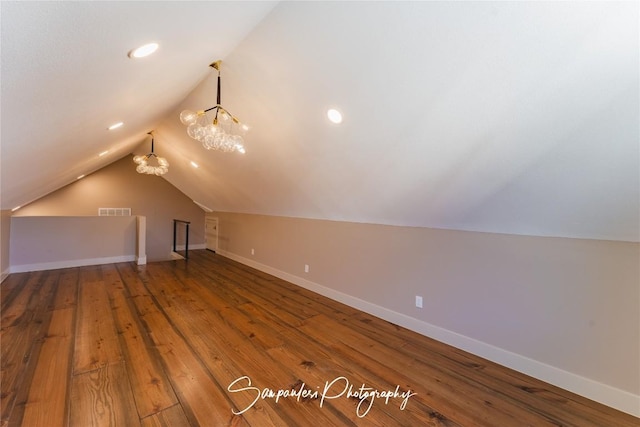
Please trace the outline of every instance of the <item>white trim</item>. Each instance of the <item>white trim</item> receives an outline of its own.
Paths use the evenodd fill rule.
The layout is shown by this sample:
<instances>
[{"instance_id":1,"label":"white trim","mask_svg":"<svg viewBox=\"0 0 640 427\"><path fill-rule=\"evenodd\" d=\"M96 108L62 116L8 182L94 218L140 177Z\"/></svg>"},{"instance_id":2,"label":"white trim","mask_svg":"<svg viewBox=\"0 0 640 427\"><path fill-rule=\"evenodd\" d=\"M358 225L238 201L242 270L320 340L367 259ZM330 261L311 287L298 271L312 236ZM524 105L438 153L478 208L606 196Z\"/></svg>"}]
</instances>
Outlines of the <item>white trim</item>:
<instances>
[{"instance_id":1,"label":"white trim","mask_svg":"<svg viewBox=\"0 0 640 427\"><path fill-rule=\"evenodd\" d=\"M32 264L17 265L11 266L10 271L12 273L18 273L35 271L50 270L73 267L78 267L82 266L106 264L124 262L135 261L135 255L124 255L122 256L107 257L75 260L60 261Z\"/></svg>"},{"instance_id":2,"label":"white trim","mask_svg":"<svg viewBox=\"0 0 640 427\"><path fill-rule=\"evenodd\" d=\"M1 283L8 277L10 273L9 269L6 269L0 273L0 283Z\"/></svg>"},{"instance_id":3,"label":"white trim","mask_svg":"<svg viewBox=\"0 0 640 427\"><path fill-rule=\"evenodd\" d=\"M136 216L136 259L137 265L143 265L147 263L146 248L146 216Z\"/></svg>"},{"instance_id":4,"label":"white trim","mask_svg":"<svg viewBox=\"0 0 640 427\"><path fill-rule=\"evenodd\" d=\"M214 211L210 208L194 200L192 201L207 213L213 212Z\"/></svg>"},{"instance_id":5,"label":"white trim","mask_svg":"<svg viewBox=\"0 0 640 427\"><path fill-rule=\"evenodd\" d=\"M391 310L344 293L232 253L219 249L219 254L307 289L416 332L528 375L637 417L640 417L640 396L581 376L460 334Z\"/></svg>"}]
</instances>

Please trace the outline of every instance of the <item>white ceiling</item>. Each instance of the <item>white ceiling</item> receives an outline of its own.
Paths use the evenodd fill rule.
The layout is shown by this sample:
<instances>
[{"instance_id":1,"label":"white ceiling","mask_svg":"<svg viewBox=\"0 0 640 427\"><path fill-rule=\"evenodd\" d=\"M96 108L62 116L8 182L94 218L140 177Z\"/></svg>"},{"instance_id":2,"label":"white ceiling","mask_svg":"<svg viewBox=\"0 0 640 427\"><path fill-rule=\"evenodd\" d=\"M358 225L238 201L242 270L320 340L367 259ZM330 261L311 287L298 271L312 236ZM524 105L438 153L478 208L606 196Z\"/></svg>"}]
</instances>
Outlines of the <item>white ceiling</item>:
<instances>
[{"instance_id":1,"label":"white ceiling","mask_svg":"<svg viewBox=\"0 0 640 427\"><path fill-rule=\"evenodd\" d=\"M183 100L208 73L208 64L214 59L227 56L246 35L274 6L275 2L105 2L65 1L47 2L1 1L2 164L2 209L11 208L34 200L72 181L79 175L94 171L127 154ZM132 61L127 55L130 50L151 41L159 42L160 48L153 57ZM126 122L118 131L107 131L107 126L120 121ZM99 159L96 154L109 149L109 155Z\"/></svg>"},{"instance_id":2,"label":"white ceiling","mask_svg":"<svg viewBox=\"0 0 640 427\"><path fill-rule=\"evenodd\" d=\"M2 3L2 209L26 203L132 152L149 152L144 133L156 129L156 152L171 162L166 179L196 201L215 210L520 234L640 241L639 4L635 2L284 2L278 4L261 2ZM208 151L188 136L177 116L182 109L203 109L215 105L215 74L208 64L222 58L222 105L251 125L244 155ZM134 62L125 55L130 49L151 40L160 42L160 51L148 58ZM342 125L329 124L325 115L328 107L340 108L345 118ZM106 126L123 119L125 127L108 132ZM107 148L112 152L99 160L97 153ZM191 159L200 164L197 170L188 165Z\"/></svg>"}]
</instances>

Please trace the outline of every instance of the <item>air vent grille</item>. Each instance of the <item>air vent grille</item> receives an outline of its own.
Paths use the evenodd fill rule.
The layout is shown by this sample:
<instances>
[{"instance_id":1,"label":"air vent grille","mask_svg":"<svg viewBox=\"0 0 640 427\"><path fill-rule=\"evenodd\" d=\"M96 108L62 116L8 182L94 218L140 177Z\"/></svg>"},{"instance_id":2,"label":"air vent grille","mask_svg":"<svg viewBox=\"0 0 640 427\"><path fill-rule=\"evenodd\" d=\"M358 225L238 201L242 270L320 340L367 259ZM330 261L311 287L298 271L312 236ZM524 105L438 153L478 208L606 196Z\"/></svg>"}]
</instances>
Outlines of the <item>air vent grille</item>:
<instances>
[{"instance_id":1,"label":"air vent grille","mask_svg":"<svg viewBox=\"0 0 640 427\"><path fill-rule=\"evenodd\" d=\"M101 216L131 216L131 208L99 208L98 211L98 215Z\"/></svg>"}]
</instances>

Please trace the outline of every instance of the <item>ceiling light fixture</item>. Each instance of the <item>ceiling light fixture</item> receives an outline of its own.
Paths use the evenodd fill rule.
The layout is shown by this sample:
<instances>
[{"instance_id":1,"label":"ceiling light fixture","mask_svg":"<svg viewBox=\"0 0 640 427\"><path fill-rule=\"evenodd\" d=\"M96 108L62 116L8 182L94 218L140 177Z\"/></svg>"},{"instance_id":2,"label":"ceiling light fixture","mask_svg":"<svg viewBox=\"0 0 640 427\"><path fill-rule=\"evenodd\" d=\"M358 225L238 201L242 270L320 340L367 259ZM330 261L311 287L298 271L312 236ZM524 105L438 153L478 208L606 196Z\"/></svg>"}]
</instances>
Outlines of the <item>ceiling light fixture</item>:
<instances>
[{"instance_id":1,"label":"ceiling light fixture","mask_svg":"<svg viewBox=\"0 0 640 427\"><path fill-rule=\"evenodd\" d=\"M121 127L125 123L121 122L118 122L108 127L108 130L113 130Z\"/></svg>"},{"instance_id":2,"label":"ceiling light fixture","mask_svg":"<svg viewBox=\"0 0 640 427\"><path fill-rule=\"evenodd\" d=\"M190 137L201 142L206 149L227 152L237 151L245 154L243 134L250 128L245 124L243 124L227 110L221 106L221 84L220 69L221 61L219 60L209 65L218 71L217 88L217 100L216 106L203 110L195 112L188 110L181 111L180 118L181 122L187 126L187 132ZM212 122L208 121L207 114L210 111L216 111Z\"/></svg>"},{"instance_id":3,"label":"ceiling light fixture","mask_svg":"<svg viewBox=\"0 0 640 427\"><path fill-rule=\"evenodd\" d=\"M128 54L129 57L133 59L146 57L154 53L158 49L159 45L156 43L149 43L132 50Z\"/></svg>"},{"instance_id":4,"label":"ceiling light fixture","mask_svg":"<svg viewBox=\"0 0 640 427\"><path fill-rule=\"evenodd\" d=\"M136 171L142 174L150 174L159 176L164 174L168 172L169 164L166 159L162 157L158 157L154 152L154 143L153 132L147 133L152 136L151 143L151 152L144 156L140 155L134 156L133 161L137 164ZM158 164L158 166L152 166L148 164L148 160L152 157L155 157Z\"/></svg>"},{"instance_id":5,"label":"ceiling light fixture","mask_svg":"<svg viewBox=\"0 0 640 427\"><path fill-rule=\"evenodd\" d=\"M334 109L329 109L327 112L327 116L330 121L336 124L340 124L342 121L342 115L338 110Z\"/></svg>"}]
</instances>

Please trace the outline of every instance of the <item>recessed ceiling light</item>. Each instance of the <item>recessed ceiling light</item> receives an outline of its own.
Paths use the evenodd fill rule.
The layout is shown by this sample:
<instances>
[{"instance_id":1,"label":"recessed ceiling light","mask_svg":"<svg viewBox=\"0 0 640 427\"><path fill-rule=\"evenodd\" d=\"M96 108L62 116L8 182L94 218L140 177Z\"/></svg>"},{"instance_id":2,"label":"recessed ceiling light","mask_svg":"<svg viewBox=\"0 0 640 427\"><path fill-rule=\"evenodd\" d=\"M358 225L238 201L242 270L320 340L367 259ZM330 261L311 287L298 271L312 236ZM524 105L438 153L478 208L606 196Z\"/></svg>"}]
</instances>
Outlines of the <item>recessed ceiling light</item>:
<instances>
[{"instance_id":1,"label":"recessed ceiling light","mask_svg":"<svg viewBox=\"0 0 640 427\"><path fill-rule=\"evenodd\" d=\"M18 207L14 207L13 209L10 210L13 212L14 212L21 208L21 206L16 206Z\"/></svg>"},{"instance_id":2,"label":"recessed ceiling light","mask_svg":"<svg viewBox=\"0 0 640 427\"><path fill-rule=\"evenodd\" d=\"M113 130L121 127L125 123L121 122L118 122L108 127L108 130Z\"/></svg>"},{"instance_id":3,"label":"recessed ceiling light","mask_svg":"<svg viewBox=\"0 0 640 427\"><path fill-rule=\"evenodd\" d=\"M77 180L79 180L85 177L85 175L83 174L79 176L78 175Z\"/></svg>"},{"instance_id":4,"label":"recessed ceiling light","mask_svg":"<svg viewBox=\"0 0 640 427\"><path fill-rule=\"evenodd\" d=\"M199 165L193 161L190 162L190 163L192 167L197 168L199 167Z\"/></svg>"},{"instance_id":5,"label":"recessed ceiling light","mask_svg":"<svg viewBox=\"0 0 640 427\"><path fill-rule=\"evenodd\" d=\"M109 153L109 150L106 150L98 154L99 157L101 157Z\"/></svg>"},{"instance_id":6,"label":"recessed ceiling light","mask_svg":"<svg viewBox=\"0 0 640 427\"><path fill-rule=\"evenodd\" d=\"M329 109L327 112L327 116L330 121L334 123L338 124L342 122L342 115L338 110L334 109Z\"/></svg>"},{"instance_id":7,"label":"recessed ceiling light","mask_svg":"<svg viewBox=\"0 0 640 427\"><path fill-rule=\"evenodd\" d=\"M131 58L142 58L150 55L158 49L159 45L156 43L149 43L132 50L127 55Z\"/></svg>"}]
</instances>

